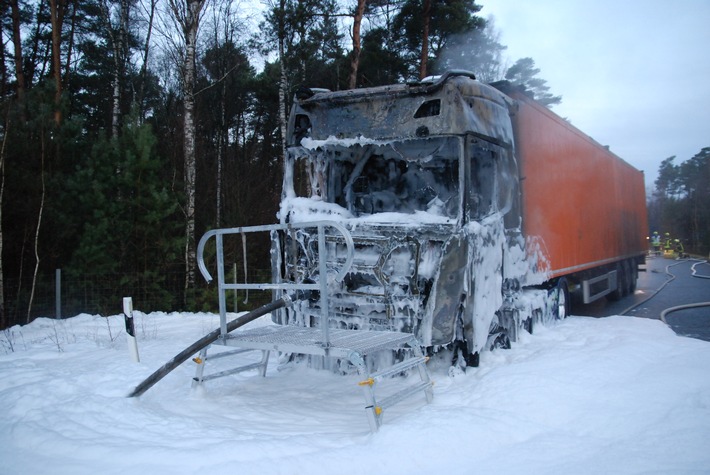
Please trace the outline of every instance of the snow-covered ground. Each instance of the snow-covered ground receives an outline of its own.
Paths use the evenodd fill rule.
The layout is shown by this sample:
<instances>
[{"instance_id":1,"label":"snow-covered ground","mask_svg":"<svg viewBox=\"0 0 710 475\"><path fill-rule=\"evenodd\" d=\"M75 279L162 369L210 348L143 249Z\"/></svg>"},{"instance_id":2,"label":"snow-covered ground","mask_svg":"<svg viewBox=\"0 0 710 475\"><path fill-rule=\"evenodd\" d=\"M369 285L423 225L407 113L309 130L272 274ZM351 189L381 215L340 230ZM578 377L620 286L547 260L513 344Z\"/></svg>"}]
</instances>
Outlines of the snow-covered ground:
<instances>
[{"instance_id":1,"label":"snow-covered ground","mask_svg":"<svg viewBox=\"0 0 710 475\"><path fill-rule=\"evenodd\" d=\"M210 381L200 390L189 389L195 363L188 361L138 399L125 397L137 384L189 344L218 326L218 318L210 314L152 314L135 316L141 363L130 360L122 317L79 316L62 321L44 319L0 333L0 473L5 474L339 474L667 474L710 473L710 343L674 335L662 322L632 317L591 318L574 316L550 328L537 328L534 335L525 334L512 349L483 354L480 367L452 373L446 360L436 357L429 364L435 381L434 400L429 406L421 395L385 412L385 423L377 434L370 433L356 376L341 376L300 365L278 368L272 363L265 379L249 373ZM264 317L250 326L270 324Z\"/></svg>"}]
</instances>

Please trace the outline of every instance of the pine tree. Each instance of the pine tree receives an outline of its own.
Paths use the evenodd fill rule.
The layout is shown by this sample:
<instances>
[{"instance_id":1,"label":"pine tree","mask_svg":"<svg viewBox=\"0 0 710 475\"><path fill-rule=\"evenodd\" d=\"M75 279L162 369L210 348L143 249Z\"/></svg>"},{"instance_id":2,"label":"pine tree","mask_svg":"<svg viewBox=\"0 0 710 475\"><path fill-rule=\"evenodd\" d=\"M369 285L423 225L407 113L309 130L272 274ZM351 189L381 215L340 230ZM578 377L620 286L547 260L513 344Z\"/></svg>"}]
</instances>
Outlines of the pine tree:
<instances>
[{"instance_id":1,"label":"pine tree","mask_svg":"<svg viewBox=\"0 0 710 475\"><path fill-rule=\"evenodd\" d=\"M536 76L540 73L540 68L535 68L535 61L531 58L527 57L517 60L507 71L504 78L515 85L523 87L536 100L547 107L561 103L563 97L559 96L554 96L548 92L550 88L547 85L547 81Z\"/></svg>"},{"instance_id":2,"label":"pine tree","mask_svg":"<svg viewBox=\"0 0 710 475\"><path fill-rule=\"evenodd\" d=\"M406 0L393 21L397 49L407 64L408 72L408 79L416 79L431 74L432 70L428 63L435 60L442 52L450 38L454 35L482 29L485 23L483 19L475 15L482 8L473 2L465 0Z\"/></svg>"},{"instance_id":3,"label":"pine tree","mask_svg":"<svg viewBox=\"0 0 710 475\"><path fill-rule=\"evenodd\" d=\"M75 200L74 212L85 219L68 271L71 276L104 275L116 282L115 295L104 295L103 305L113 308L123 295L133 295L139 305L141 295L153 295L152 303L157 303L157 308L171 308L176 294L168 284L168 278L175 273L180 261L180 249L184 244L178 213L178 200L168 187L165 178L170 173L167 164L157 153L156 140L149 125L136 126L129 122L119 140L103 138L96 142L88 159L81 164L67 186ZM156 293L163 297L155 299Z\"/></svg>"},{"instance_id":4,"label":"pine tree","mask_svg":"<svg viewBox=\"0 0 710 475\"><path fill-rule=\"evenodd\" d=\"M706 147L690 159L678 165L674 164L675 156L669 157L661 162L657 179L655 181L655 188L649 208L649 221L658 226L661 233L669 233L672 238L681 240L688 250L705 256L710 250L710 209L707 205L710 201L710 147Z\"/></svg>"}]
</instances>

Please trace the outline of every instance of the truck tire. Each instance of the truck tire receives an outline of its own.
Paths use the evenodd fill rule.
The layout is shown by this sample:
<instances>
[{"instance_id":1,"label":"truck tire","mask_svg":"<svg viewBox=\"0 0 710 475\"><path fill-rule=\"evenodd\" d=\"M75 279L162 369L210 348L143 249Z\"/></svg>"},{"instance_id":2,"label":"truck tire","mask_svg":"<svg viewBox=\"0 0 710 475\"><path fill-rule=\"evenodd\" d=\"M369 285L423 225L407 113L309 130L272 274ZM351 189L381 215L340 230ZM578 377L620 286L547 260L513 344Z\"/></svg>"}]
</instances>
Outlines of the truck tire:
<instances>
[{"instance_id":1,"label":"truck tire","mask_svg":"<svg viewBox=\"0 0 710 475\"><path fill-rule=\"evenodd\" d=\"M631 278L632 278L630 260L626 260L622 262L623 274L624 279L623 282L623 295L626 296L632 293L631 286Z\"/></svg>"},{"instance_id":2,"label":"truck tire","mask_svg":"<svg viewBox=\"0 0 710 475\"><path fill-rule=\"evenodd\" d=\"M571 302L568 285L566 279L563 278L559 279L555 288L556 289L556 293L554 313L557 320L562 320L570 315L571 307Z\"/></svg>"},{"instance_id":3,"label":"truck tire","mask_svg":"<svg viewBox=\"0 0 710 475\"><path fill-rule=\"evenodd\" d=\"M617 262L616 267L617 277L616 288L606 296L607 300L614 302L619 300L626 295L628 289L627 286L627 279L625 270L626 268L623 262Z\"/></svg>"},{"instance_id":4,"label":"truck tire","mask_svg":"<svg viewBox=\"0 0 710 475\"><path fill-rule=\"evenodd\" d=\"M638 273L638 266L635 260L632 259L628 261L630 265L630 278L629 276L630 284L630 294L634 294L637 287Z\"/></svg>"}]
</instances>

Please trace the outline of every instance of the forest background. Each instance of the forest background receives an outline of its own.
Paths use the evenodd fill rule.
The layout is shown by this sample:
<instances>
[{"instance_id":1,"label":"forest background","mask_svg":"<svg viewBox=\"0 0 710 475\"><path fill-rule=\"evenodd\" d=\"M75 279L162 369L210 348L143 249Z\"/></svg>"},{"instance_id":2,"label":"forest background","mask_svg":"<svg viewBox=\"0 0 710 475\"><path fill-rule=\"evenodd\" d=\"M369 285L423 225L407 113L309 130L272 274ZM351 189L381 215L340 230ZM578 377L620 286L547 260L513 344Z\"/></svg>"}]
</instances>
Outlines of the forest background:
<instances>
[{"instance_id":1,"label":"forest background","mask_svg":"<svg viewBox=\"0 0 710 475\"><path fill-rule=\"evenodd\" d=\"M509 80L549 107L563 99L550 93L532 58L508 59L492 19L479 16L482 4L469 0L168 0L1 0L0 97L0 329L41 316L120 313L121 296L133 296L138 310L213 310L218 299L196 274L195 242L209 228L274 223L280 195L284 134L291 96L302 85L339 90L411 81L452 69L472 70L481 81ZM672 156L662 162L654 190L648 190L650 229L669 233L685 242L686 250L706 255L710 248L710 148L679 164ZM268 262L258 262L246 271L255 279L268 277Z\"/></svg>"}]
</instances>

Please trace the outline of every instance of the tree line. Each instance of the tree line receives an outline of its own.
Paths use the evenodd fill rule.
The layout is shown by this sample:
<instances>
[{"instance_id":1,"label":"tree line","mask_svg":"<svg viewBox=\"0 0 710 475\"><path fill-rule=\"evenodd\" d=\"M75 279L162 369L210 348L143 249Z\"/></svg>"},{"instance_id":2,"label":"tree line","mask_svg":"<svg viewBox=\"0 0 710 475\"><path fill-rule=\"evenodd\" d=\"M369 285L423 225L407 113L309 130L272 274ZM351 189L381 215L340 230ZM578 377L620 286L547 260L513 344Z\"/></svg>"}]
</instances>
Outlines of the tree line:
<instances>
[{"instance_id":1,"label":"tree line","mask_svg":"<svg viewBox=\"0 0 710 475\"><path fill-rule=\"evenodd\" d=\"M681 163L675 163L676 156L671 156L661 162L654 189L648 203L650 229L658 233L663 237L667 232L673 240L678 239L683 245L686 252L707 257L710 252L710 147L704 147L694 156Z\"/></svg>"},{"instance_id":2,"label":"tree line","mask_svg":"<svg viewBox=\"0 0 710 475\"><path fill-rule=\"evenodd\" d=\"M562 98L552 95L530 57L509 64L493 23L480 15L481 4L468 0L268 0L260 3L230 0L3 0L0 4L2 44L0 66L0 328L31 321L39 277L61 268L66 276L112 275L114 294L104 311L114 313L121 296L143 289L161 297L146 310L198 310L208 298L195 280L195 241L209 228L274 222L280 196L281 160L290 99L301 84L338 90L415 80L450 69L471 69L485 82L506 79L523 86L546 105L558 104Z\"/></svg>"}]
</instances>

